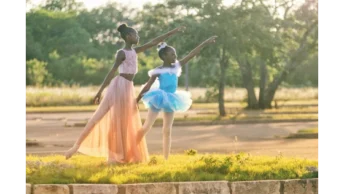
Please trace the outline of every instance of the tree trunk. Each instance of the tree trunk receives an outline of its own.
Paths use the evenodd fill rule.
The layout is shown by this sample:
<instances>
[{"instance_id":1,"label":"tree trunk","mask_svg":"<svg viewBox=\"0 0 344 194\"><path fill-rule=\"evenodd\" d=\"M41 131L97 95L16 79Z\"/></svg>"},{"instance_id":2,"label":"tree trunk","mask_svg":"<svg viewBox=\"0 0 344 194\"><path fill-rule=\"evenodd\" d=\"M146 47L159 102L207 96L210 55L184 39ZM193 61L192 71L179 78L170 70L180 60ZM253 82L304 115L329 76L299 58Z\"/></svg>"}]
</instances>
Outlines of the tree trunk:
<instances>
[{"instance_id":1,"label":"tree trunk","mask_svg":"<svg viewBox=\"0 0 344 194\"><path fill-rule=\"evenodd\" d=\"M189 68L188 64L189 63L185 64L185 90L188 91L189 91Z\"/></svg>"},{"instance_id":2,"label":"tree trunk","mask_svg":"<svg viewBox=\"0 0 344 194\"><path fill-rule=\"evenodd\" d=\"M226 52L226 48L224 47L222 50L222 55L220 63L220 71L219 88L218 103L219 101L219 110L220 116L226 116L226 113L224 103L224 92L225 86L226 70L228 66L228 58L225 53Z\"/></svg>"},{"instance_id":3,"label":"tree trunk","mask_svg":"<svg viewBox=\"0 0 344 194\"><path fill-rule=\"evenodd\" d=\"M265 90L267 78L267 70L266 63L262 61L260 61L260 84L259 89L260 87L259 94L259 108L261 109L265 109Z\"/></svg>"},{"instance_id":4,"label":"tree trunk","mask_svg":"<svg viewBox=\"0 0 344 194\"><path fill-rule=\"evenodd\" d=\"M295 51L287 64L281 73L274 78L274 79L269 85L266 91L264 103L266 108L271 108L271 103L278 88L278 87L287 76L290 73L296 68L296 65L301 64L307 54L307 39L310 34L317 26L317 21L310 25L310 27L303 35L299 48Z\"/></svg>"},{"instance_id":5,"label":"tree trunk","mask_svg":"<svg viewBox=\"0 0 344 194\"><path fill-rule=\"evenodd\" d=\"M264 107L267 108L272 108L271 105L271 103L278 88L278 87L281 83L286 77L288 73L288 71L284 70L285 71L281 71L283 72L274 78L274 79L269 85L266 91L264 99Z\"/></svg>"},{"instance_id":6,"label":"tree trunk","mask_svg":"<svg viewBox=\"0 0 344 194\"><path fill-rule=\"evenodd\" d=\"M258 102L255 93L254 88L254 84L253 82L251 65L246 59L244 63L244 61L238 61L243 80L244 87L246 88L248 96L247 102L248 104L247 108L250 109L258 109Z\"/></svg>"},{"instance_id":7,"label":"tree trunk","mask_svg":"<svg viewBox=\"0 0 344 194\"><path fill-rule=\"evenodd\" d=\"M224 92L225 82L224 84L225 78L225 74L224 70L225 68L223 63L220 64L221 66L220 78L219 83L219 93L218 97L219 105L219 110L220 116L226 116L226 113L224 103Z\"/></svg>"}]
</instances>

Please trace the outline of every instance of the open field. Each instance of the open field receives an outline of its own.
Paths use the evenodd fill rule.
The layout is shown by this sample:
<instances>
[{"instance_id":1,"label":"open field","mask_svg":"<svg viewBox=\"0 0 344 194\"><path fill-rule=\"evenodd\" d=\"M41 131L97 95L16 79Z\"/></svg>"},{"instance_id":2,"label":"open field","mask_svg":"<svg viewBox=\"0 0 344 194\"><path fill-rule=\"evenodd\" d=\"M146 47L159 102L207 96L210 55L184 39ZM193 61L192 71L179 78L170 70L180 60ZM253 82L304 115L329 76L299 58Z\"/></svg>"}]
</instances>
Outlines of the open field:
<instances>
[{"instance_id":1,"label":"open field","mask_svg":"<svg viewBox=\"0 0 344 194\"><path fill-rule=\"evenodd\" d=\"M298 105L300 106L295 105L294 107L290 106L286 106L276 109L277 108L272 109L260 110L251 110L249 111L241 109L244 107L230 107L228 102L225 104L227 113L236 114L239 112L263 113L268 114L278 114L309 113L319 113L319 106L314 106L311 104L312 106L309 106L305 103L312 103L311 101L305 101L303 105ZM98 105L91 105L87 106L58 106L36 107L25 107L25 113L56 113L89 112L94 112ZM200 104L194 103L190 110L199 110L197 114L218 114L218 110L217 104L203 103ZM147 111L143 104L139 105L141 113ZM191 111L188 111L184 114L187 114ZM316 101L313 102L316 103Z\"/></svg>"},{"instance_id":2,"label":"open field","mask_svg":"<svg viewBox=\"0 0 344 194\"><path fill-rule=\"evenodd\" d=\"M314 138L312 139L316 138L317 140L318 136L318 127L314 127L314 128L301 129L296 132L298 133L293 133L288 136L287 138L304 138L302 139L309 138Z\"/></svg>"},{"instance_id":3,"label":"open field","mask_svg":"<svg viewBox=\"0 0 344 194\"><path fill-rule=\"evenodd\" d=\"M91 105L92 100L99 88L99 86L92 86L88 87L73 87L51 88L45 87L41 88L33 87L26 87L26 107L52 106L70 106L87 105ZM275 100L280 101L280 104L288 103L287 101L297 101L317 100L318 96L318 88L302 88L298 89L292 88L280 88L277 92L275 96ZM246 97L246 90L242 88L225 88L225 101L228 102L235 103L232 105L239 106L245 106L240 102L243 102ZM212 102L217 101L217 98L207 97L206 93L207 89L205 88L189 88L192 95L192 99L196 102ZM141 86L135 86L136 94L139 93ZM258 89L255 90L258 96ZM182 90L185 88L180 88L178 89Z\"/></svg>"}]
</instances>

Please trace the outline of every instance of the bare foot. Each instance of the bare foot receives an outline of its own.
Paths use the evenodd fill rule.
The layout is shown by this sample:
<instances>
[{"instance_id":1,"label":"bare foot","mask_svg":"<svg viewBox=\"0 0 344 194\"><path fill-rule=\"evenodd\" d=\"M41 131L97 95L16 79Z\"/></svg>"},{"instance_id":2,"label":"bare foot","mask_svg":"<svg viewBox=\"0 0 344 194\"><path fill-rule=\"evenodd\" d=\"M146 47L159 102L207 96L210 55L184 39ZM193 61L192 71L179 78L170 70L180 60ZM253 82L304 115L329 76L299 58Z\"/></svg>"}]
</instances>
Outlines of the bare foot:
<instances>
[{"instance_id":1,"label":"bare foot","mask_svg":"<svg viewBox=\"0 0 344 194\"><path fill-rule=\"evenodd\" d=\"M114 161L108 161L107 164L110 165L115 165L119 163L115 161Z\"/></svg>"},{"instance_id":2,"label":"bare foot","mask_svg":"<svg viewBox=\"0 0 344 194\"><path fill-rule=\"evenodd\" d=\"M116 159L112 158L110 159L109 157L107 163L109 165L116 165L124 163L123 161L117 161Z\"/></svg>"},{"instance_id":3,"label":"bare foot","mask_svg":"<svg viewBox=\"0 0 344 194\"><path fill-rule=\"evenodd\" d=\"M68 150L65 154L65 156L66 160L72 157L72 155L73 155L78 151L79 147L80 146L74 145L73 147Z\"/></svg>"}]
</instances>

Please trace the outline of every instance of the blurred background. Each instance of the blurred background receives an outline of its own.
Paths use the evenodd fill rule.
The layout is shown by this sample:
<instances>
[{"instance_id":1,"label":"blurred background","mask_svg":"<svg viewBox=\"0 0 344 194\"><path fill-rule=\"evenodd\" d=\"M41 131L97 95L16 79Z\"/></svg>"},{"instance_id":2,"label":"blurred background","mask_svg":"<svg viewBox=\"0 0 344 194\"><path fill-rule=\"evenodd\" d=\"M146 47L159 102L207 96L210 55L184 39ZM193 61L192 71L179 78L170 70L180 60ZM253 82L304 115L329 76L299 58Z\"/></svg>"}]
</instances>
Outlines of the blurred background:
<instances>
[{"instance_id":1,"label":"blurred background","mask_svg":"<svg viewBox=\"0 0 344 194\"><path fill-rule=\"evenodd\" d=\"M272 155L282 152L289 156L296 156L317 159L318 105L318 0L165 0L145 1L133 0L129 1L81 0L27 0L26 19L26 101L27 123L27 153L44 154L61 152L71 145L97 106L93 105L92 101L107 73L113 65L115 52L125 45L116 29L122 23L126 23L139 31L140 45L174 28L185 24L187 28L184 33L168 38L166 42L176 48L179 59L184 56L201 42L214 34L218 36L216 44L205 48L183 68L183 73L179 80L179 90L190 90L194 102L190 110L176 115L172 151L179 152L191 148L206 152L247 152ZM147 71L162 64L155 48L138 55L139 71L134 80L137 95L141 87L148 79ZM148 134L147 140L150 152L161 152L161 130L157 129ZM140 109L143 122L147 111L140 103ZM155 124L156 128L161 128L161 115ZM198 145L202 141L205 145Z\"/></svg>"}]
</instances>

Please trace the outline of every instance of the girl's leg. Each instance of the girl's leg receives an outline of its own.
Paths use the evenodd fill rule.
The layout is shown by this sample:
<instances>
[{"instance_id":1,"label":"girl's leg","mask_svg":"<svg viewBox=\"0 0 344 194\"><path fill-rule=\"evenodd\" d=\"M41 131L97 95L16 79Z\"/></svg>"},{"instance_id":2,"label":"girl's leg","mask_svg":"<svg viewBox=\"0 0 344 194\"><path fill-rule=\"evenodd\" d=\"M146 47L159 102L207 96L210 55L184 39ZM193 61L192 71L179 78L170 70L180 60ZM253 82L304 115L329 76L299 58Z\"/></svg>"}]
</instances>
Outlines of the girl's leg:
<instances>
[{"instance_id":1,"label":"girl's leg","mask_svg":"<svg viewBox=\"0 0 344 194\"><path fill-rule=\"evenodd\" d=\"M77 152L81 144L85 139L87 136L91 131L95 125L108 111L110 107L106 102L104 98L103 101L99 106L99 107L87 123L84 129L77 140L73 147L68 150L65 154L66 159L68 159L74 154Z\"/></svg>"},{"instance_id":2,"label":"girl's leg","mask_svg":"<svg viewBox=\"0 0 344 194\"><path fill-rule=\"evenodd\" d=\"M148 112L147 117L143 126L142 125L142 129L138 131L137 139L137 143L139 143L142 139L152 127L159 113L160 112L155 112L151 109L149 109Z\"/></svg>"},{"instance_id":3,"label":"girl's leg","mask_svg":"<svg viewBox=\"0 0 344 194\"><path fill-rule=\"evenodd\" d=\"M165 159L167 160L170 153L171 145L171 134L174 117L174 112L164 112L163 117L163 154Z\"/></svg>"}]
</instances>

